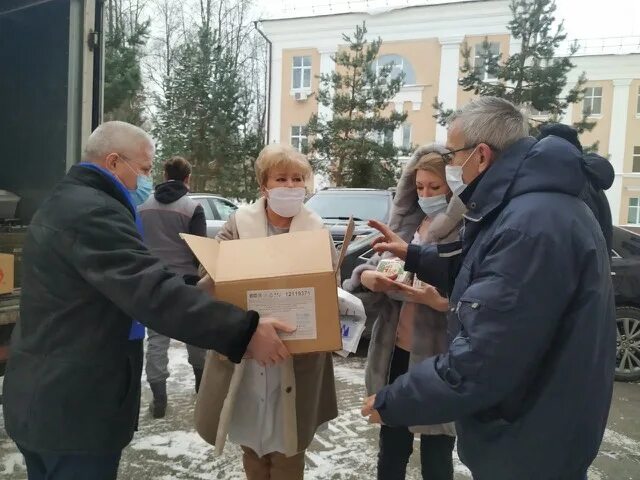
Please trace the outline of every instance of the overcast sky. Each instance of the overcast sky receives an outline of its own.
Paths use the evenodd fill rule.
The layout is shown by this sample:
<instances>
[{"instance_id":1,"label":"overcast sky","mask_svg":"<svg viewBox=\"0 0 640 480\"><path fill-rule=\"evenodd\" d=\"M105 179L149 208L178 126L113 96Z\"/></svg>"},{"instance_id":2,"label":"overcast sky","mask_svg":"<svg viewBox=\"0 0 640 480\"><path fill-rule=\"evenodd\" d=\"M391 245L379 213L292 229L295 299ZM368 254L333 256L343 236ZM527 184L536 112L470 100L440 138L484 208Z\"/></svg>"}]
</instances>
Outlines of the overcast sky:
<instances>
[{"instance_id":1,"label":"overcast sky","mask_svg":"<svg viewBox=\"0 0 640 480\"><path fill-rule=\"evenodd\" d=\"M640 35L640 0L556 0L558 18L564 18L569 38L595 38ZM318 8L323 5L333 4L337 8L344 8L347 0L256 0L259 9L263 12L265 17L281 16L283 8L290 12L295 4L296 11L314 5ZM411 0L370 0L372 4L406 5ZM361 2L351 0L352 4Z\"/></svg>"}]
</instances>

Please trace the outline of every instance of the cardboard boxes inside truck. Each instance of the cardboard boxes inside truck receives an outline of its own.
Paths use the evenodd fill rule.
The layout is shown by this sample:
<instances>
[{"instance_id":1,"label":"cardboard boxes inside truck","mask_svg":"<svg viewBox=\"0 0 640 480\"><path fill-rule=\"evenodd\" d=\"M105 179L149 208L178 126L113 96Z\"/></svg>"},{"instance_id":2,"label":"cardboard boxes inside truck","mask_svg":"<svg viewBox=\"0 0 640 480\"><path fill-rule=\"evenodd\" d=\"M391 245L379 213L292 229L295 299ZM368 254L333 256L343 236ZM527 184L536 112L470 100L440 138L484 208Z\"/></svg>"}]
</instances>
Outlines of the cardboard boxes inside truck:
<instances>
[{"instance_id":1,"label":"cardboard boxes inside truck","mask_svg":"<svg viewBox=\"0 0 640 480\"><path fill-rule=\"evenodd\" d=\"M236 240L219 242L210 238L186 235L182 237L215 283L215 295L217 299L228 302L246 310L255 310L262 316L271 316L297 326L296 332L281 336L292 354L336 351L342 349L342 343L338 309L337 278L341 264L353 233L353 221L350 221L339 254L337 265L333 266L331 234L326 230L296 232L263 238Z\"/></svg>"},{"instance_id":2,"label":"cardboard boxes inside truck","mask_svg":"<svg viewBox=\"0 0 640 480\"><path fill-rule=\"evenodd\" d=\"M14 290L14 256L7 254L0 254L0 295L10 293Z\"/></svg>"}]
</instances>

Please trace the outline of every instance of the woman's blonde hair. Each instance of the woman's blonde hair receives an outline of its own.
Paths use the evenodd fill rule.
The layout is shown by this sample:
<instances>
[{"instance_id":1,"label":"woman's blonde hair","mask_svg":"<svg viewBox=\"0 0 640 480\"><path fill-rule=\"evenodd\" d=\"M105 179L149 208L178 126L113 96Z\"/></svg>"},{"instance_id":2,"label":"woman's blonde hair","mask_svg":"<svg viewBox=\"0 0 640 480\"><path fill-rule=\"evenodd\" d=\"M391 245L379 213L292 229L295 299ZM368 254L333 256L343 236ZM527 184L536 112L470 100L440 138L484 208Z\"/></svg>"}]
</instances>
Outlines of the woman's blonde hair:
<instances>
[{"instance_id":1,"label":"woman's blonde hair","mask_svg":"<svg viewBox=\"0 0 640 480\"><path fill-rule=\"evenodd\" d=\"M414 168L414 173L420 170L428 171L433 173L438 176L443 180L446 180L445 162L444 161L440 154L433 152L426 154L419 158Z\"/></svg>"},{"instance_id":2,"label":"woman's blonde hair","mask_svg":"<svg viewBox=\"0 0 640 480\"><path fill-rule=\"evenodd\" d=\"M290 145L282 144L270 144L263 148L258 157L255 163L256 178L260 187L264 186L268 181L269 173L276 168L283 168L289 170L299 170L306 182L311 176L313 172L310 164L306 157Z\"/></svg>"}]
</instances>

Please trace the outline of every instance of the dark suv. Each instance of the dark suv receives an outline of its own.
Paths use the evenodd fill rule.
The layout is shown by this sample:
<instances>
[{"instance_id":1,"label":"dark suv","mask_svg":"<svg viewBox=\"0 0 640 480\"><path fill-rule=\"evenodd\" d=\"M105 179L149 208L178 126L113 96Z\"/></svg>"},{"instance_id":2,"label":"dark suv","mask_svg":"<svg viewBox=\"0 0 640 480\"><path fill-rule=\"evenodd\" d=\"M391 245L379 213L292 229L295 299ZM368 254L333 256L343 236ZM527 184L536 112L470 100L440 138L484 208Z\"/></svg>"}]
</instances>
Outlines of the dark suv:
<instances>
[{"instance_id":1,"label":"dark suv","mask_svg":"<svg viewBox=\"0 0 640 480\"><path fill-rule=\"evenodd\" d=\"M343 242L347 222L352 215L354 217L355 225L354 238L370 234L373 230L366 224L369 220L374 219L387 223L390 215L394 192L389 190L342 188L326 188L316 193L306 202L306 206L322 217L326 226L330 229L334 242L338 245Z\"/></svg>"}]
</instances>

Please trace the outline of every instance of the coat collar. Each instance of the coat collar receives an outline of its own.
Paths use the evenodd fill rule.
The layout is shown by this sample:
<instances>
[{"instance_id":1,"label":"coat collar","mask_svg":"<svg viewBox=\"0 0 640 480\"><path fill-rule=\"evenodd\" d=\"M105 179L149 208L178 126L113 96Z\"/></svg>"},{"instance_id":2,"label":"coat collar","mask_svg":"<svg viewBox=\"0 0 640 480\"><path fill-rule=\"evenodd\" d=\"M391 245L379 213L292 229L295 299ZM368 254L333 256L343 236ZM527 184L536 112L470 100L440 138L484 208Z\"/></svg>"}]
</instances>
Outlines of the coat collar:
<instances>
[{"instance_id":1,"label":"coat collar","mask_svg":"<svg viewBox=\"0 0 640 480\"><path fill-rule=\"evenodd\" d=\"M470 185L471 191L462 193L461 197L467 206L468 211L465 215L465 219L474 223L481 223L503 204L514 181L530 149L537 143L533 137L527 137L517 142L504 151L496 160L492 166L475 182Z\"/></svg>"},{"instance_id":2,"label":"coat collar","mask_svg":"<svg viewBox=\"0 0 640 480\"><path fill-rule=\"evenodd\" d=\"M266 199L262 197L253 204L239 209L235 215L238 231L240 238L263 238L268 236L268 222L266 214ZM324 228L324 224L321 218L316 214L303 205L301 210L292 220L289 232L299 231L319 230Z\"/></svg>"},{"instance_id":3,"label":"coat collar","mask_svg":"<svg viewBox=\"0 0 640 480\"><path fill-rule=\"evenodd\" d=\"M68 177L74 180L90 187L101 191L112 197L124 205L130 212L135 220L136 212L129 194L127 190L117 178L111 173L95 164L87 163L80 163L80 164L72 166L68 173Z\"/></svg>"}]
</instances>

